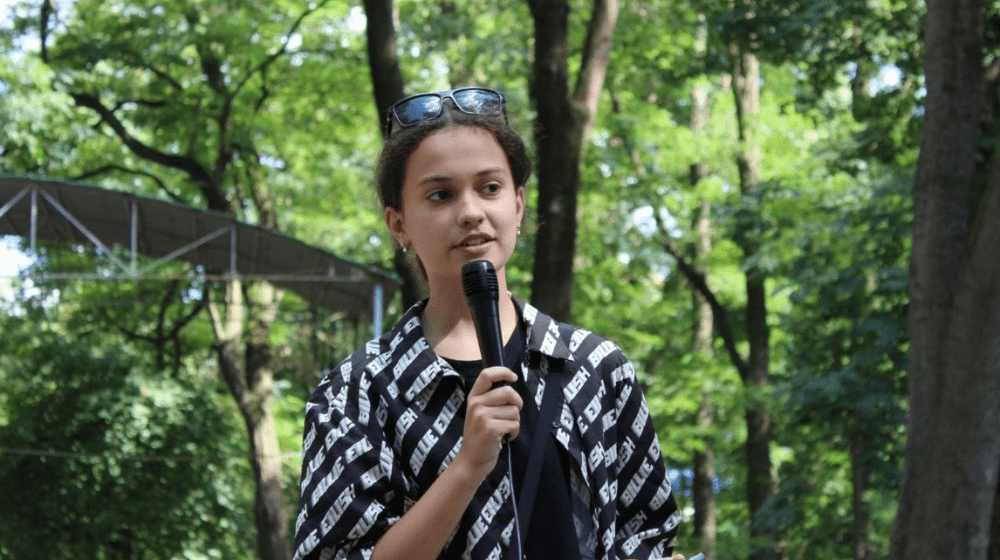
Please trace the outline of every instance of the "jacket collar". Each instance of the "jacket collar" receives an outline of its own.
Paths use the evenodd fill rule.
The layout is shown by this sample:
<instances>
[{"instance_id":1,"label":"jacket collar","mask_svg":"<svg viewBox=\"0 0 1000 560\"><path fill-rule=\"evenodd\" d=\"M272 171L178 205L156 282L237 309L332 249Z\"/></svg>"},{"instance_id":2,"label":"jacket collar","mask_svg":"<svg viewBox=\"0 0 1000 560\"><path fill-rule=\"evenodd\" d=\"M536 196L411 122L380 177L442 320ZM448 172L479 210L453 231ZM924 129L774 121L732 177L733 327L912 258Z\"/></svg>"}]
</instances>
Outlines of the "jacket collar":
<instances>
[{"instance_id":1,"label":"jacket collar","mask_svg":"<svg viewBox=\"0 0 1000 560\"><path fill-rule=\"evenodd\" d=\"M563 339L559 329L559 323L549 316L541 312L531 305L514 298L514 303L518 307L522 322L526 324L528 335L527 345L529 352L537 352L550 358L568 360L571 356L570 350Z\"/></svg>"},{"instance_id":2,"label":"jacket collar","mask_svg":"<svg viewBox=\"0 0 1000 560\"><path fill-rule=\"evenodd\" d=\"M440 377L459 376L444 359L436 355L426 339L422 327L420 317L427 303L426 299L413 305L393 327L377 340L379 358L368 366L380 369L375 375L388 377L387 384L394 386L402 402L411 402L428 386ZM512 298L519 311L520 321L526 326L529 363L538 363L531 354L537 354L552 359L569 360L570 352L559 331L559 323L529 304L516 298Z\"/></svg>"}]
</instances>

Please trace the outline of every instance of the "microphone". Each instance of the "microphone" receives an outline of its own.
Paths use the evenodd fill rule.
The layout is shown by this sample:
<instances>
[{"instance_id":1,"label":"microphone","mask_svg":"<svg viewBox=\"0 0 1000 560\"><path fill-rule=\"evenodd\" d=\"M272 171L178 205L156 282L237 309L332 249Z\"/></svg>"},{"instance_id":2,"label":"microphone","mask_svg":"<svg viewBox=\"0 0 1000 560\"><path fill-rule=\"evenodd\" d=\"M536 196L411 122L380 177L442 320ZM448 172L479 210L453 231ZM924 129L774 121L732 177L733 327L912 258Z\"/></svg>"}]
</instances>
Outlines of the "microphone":
<instances>
[{"instance_id":1,"label":"microphone","mask_svg":"<svg viewBox=\"0 0 1000 560\"><path fill-rule=\"evenodd\" d=\"M473 318L480 347L484 368L499 366L503 366L503 343L499 315L499 288L495 268L489 260L474 260L464 264L462 268L463 291ZM510 496L514 512L514 530L517 545L515 558L522 558L523 548L517 501L512 491ZM512 454L508 448L507 459L508 474L513 482ZM493 384L492 389L509 384L503 382ZM509 433L502 437L505 444L509 442Z\"/></svg>"},{"instance_id":2,"label":"microphone","mask_svg":"<svg viewBox=\"0 0 1000 560\"><path fill-rule=\"evenodd\" d=\"M464 264L462 268L463 289L467 303L470 309L476 330L484 367L503 366L503 345L498 306L499 296L498 280L493 264L487 260L474 260Z\"/></svg>"}]
</instances>

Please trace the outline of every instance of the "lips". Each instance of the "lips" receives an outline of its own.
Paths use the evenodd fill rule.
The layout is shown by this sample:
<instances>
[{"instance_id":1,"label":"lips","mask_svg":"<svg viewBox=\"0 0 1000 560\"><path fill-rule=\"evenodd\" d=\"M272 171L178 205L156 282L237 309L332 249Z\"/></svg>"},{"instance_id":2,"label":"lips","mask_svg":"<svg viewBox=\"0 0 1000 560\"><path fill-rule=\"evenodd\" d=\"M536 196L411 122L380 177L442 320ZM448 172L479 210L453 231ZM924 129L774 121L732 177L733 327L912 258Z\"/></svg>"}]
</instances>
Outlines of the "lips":
<instances>
[{"instance_id":1,"label":"lips","mask_svg":"<svg viewBox=\"0 0 1000 560\"><path fill-rule=\"evenodd\" d=\"M459 248L468 248L480 246L493 240L492 237L485 235L471 235L464 238L461 242L455 246Z\"/></svg>"}]
</instances>

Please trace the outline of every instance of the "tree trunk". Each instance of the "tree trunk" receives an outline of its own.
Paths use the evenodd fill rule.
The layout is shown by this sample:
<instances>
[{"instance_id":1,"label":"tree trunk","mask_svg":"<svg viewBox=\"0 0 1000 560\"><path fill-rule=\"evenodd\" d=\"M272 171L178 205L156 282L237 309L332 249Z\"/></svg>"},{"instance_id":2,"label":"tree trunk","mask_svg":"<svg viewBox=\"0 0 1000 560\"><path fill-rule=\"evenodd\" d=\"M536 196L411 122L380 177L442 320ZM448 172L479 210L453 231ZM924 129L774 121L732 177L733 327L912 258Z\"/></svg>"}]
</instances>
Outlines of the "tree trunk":
<instances>
[{"instance_id":1,"label":"tree trunk","mask_svg":"<svg viewBox=\"0 0 1000 560\"><path fill-rule=\"evenodd\" d=\"M740 352L727 309L721 304L707 284L706 276L695 268L670 238L669 230L656 218L666 251L676 259L678 268L704 297L712 312L714 326L733 364L739 372L746 398L745 420L747 429L745 450L747 465L747 500L751 521L751 537L767 539L771 544L751 552L750 560L768 560L784 558L779 536L773 520L764 519L762 515L764 508L777 492L777 474L770 458L770 448L773 432L769 401L770 382L769 371L769 328L767 322L766 276L758 269L752 268L746 272L746 309L745 326L750 354L746 357ZM761 150L757 136L759 112L759 63L756 57L734 44L729 47L734 72L729 77L736 104L739 145L736 156L742 194L748 197L758 195L761 169ZM748 262L758 255L759 244L751 234L737 240Z\"/></svg>"},{"instance_id":2,"label":"tree trunk","mask_svg":"<svg viewBox=\"0 0 1000 560\"><path fill-rule=\"evenodd\" d=\"M704 448L694 453L694 479L693 483L694 515L694 533L707 560L714 560L717 537L716 505L714 483L716 475L714 465L714 438L712 432L715 415L711 389L702 390L702 397L697 415L697 427ZM694 351L704 356L709 360L713 359L713 318L712 309L701 293L695 290L696 317ZM711 237L710 204L702 200L695 224L696 239L695 262L704 262L711 250ZM705 164L694 164L692 168L692 184L696 185L705 175ZM694 109L698 109L698 96L696 96ZM707 112L707 102L703 105Z\"/></svg>"},{"instance_id":3,"label":"tree trunk","mask_svg":"<svg viewBox=\"0 0 1000 560\"><path fill-rule=\"evenodd\" d=\"M269 372L266 381L259 382L247 406L241 408L250 437L251 447L251 460L256 481L255 504L255 517L258 529L257 544L259 557L263 560L287 560L291 554L288 530L288 518L284 504L282 465L280 449L273 414L270 394L273 389L273 379Z\"/></svg>"},{"instance_id":4,"label":"tree trunk","mask_svg":"<svg viewBox=\"0 0 1000 560\"><path fill-rule=\"evenodd\" d=\"M773 431L767 393L771 385L770 372L770 330L767 324L767 296L764 273L753 267L746 274L747 309L746 314L747 338L750 344L749 377L743 381L748 394L746 415L747 431L746 455L747 461L747 500L750 507L751 526L750 533L752 537L767 536L773 546L751 553L750 560L767 560L780 557L777 530L772 527L762 527L759 513L777 492L777 476L771 463L771 442ZM740 145L736 155L736 161L740 177L740 192L750 196L758 194L760 189L761 151L758 135L760 108L760 63L755 55L734 46L731 50L733 61L732 87L736 105L736 115ZM751 235L740 243L745 261L752 259L759 253L758 241Z\"/></svg>"},{"instance_id":5,"label":"tree trunk","mask_svg":"<svg viewBox=\"0 0 1000 560\"><path fill-rule=\"evenodd\" d=\"M777 531L769 523L764 527L758 515L777 492L777 478L770 456L770 444L773 437L773 429L767 394L770 388L769 367L769 328L767 323L766 278L762 271L752 266L746 273L745 281L747 302L745 323L749 346L749 376L743 381L748 395L745 415L747 428L746 456L748 472L747 496L751 518L751 537L766 536L773 545L751 553L750 560L767 560L781 558ZM751 196L759 194L762 157L758 135L759 121L759 97L760 65L756 56L734 45L731 49L733 69L731 82L736 105L739 145L736 157L742 195ZM759 253L758 241L750 234L740 242L746 262L752 259Z\"/></svg>"},{"instance_id":6,"label":"tree trunk","mask_svg":"<svg viewBox=\"0 0 1000 560\"><path fill-rule=\"evenodd\" d=\"M898 560L922 557L961 560L996 559L998 476L1000 469L1000 326L1000 219L1000 157L980 151L982 132L996 136L998 124L983 102L983 4L982 0L927 1L925 65L927 94L922 143L914 189L914 227L910 277L910 358L909 369L910 415L900 503L891 543L890 559ZM988 93L995 102L997 90Z\"/></svg>"},{"instance_id":7,"label":"tree trunk","mask_svg":"<svg viewBox=\"0 0 1000 560\"><path fill-rule=\"evenodd\" d=\"M703 448L695 452L693 457L694 467L693 493L694 509L694 534L707 560L715 560L715 552L717 541L717 512L714 482L716 475L714 464L714 439L712 432L715 415L711 390L704 390L697 415L697 429L701 437ZM695 291L697 306L697 317L695 351L701 352L707 357L712 357L712 311L701 295Z\"/></svg>"},{"instance_id":8,"label":"tree trunk","mask_svg":"<svg viewBox=\"0 0 1000 560\"><path fill-rule=\"evenodd\" d=\"M570 321L573 292L573 264L575 248L577 195L579 179L580 146L576 144L580 132L579 123L573 112L569 95L568 50L568 4L564 1L531 0L530 5L535 27L535 51L531 94L537 110L536 130L538 195L537 220L539 227L536 240L531 297L533 304L559 320Z\"/></svg>"},{"instance_id":9,"label":"tree trunk","mask_svg":"<svg viewBox=\"0 0 1000 560\"><path fill-rule=\"evenodd\" d=\"M714 481L716 475L714 465L714 440L712 432L715 415L711 389L707 387L702 391L702 397L697 415L697 427L704 448L695 452L693 457L694 467L693 493L694 507L694 534L707 560L715 560L715 551L717 540L717 526ZM695 288L694 293L696 314L694 351L706 357L708 362L714 359L713 338L713 312L704 295ZM700 273L707 274L704 263L709 256L712 248L711 205L707 200L701 200L694 224L695 238L695 249L694 262ZM707 87L699 82L692 87L692 108L690 128L696 140L704 135L710 112L709 97ZM705 54L707 50L707 26L704 16L699 16L699 24L696 35L699 63L703 64ZM690 186L697 191L700 182L708 176L708 166L703 162L699 161L691 164L689 171Z\"/></svg>"},{"instance_id":10,"label":"tree trunk","mask_svg":"<svg viewBox=\"0 0 1000 560\"><path fill-rule=\"evenodd\" d=\"M216 340L216 353L222 375L243 417L250 445L250 457L255 479L255 515L258 555L261 560L287 560L291 554L288 530L288 517L284 504L283 481L280 449L272 409L273 375L270 369L270 346L268 336L278 308L279 295L269 283L259 283L254 286L255 304L260 310L251 316L245 304L242 284L238 279L225 283L226 301L224 315L214 303L208 305ZM244 328L249 323L249 332L244 335Z\"/></svg>"},{"instance_id":11,"label":"tree trunk","mask_svg":"<svg viewBox=\"0 0 1000 560\"><path fill-rule=\"evenodd\" d=\"M388 132L386 126L389 107L404 96L403 82L399 66L398 47L396 39L393 15L394 10L392 0L363 0L366 17L366 32L368 59L379 122L383 136Z\"/></svg>"},{"instance_id":12,"label":"tree trunk","mask_svg":"<svg viewBox=\"0 0 1000 560\"><path fill-rule=\"evenodd\" d=\"M574 277L573 272L577 217L577 196L580 180L579 168L587 132L592 125L600 92L604 82L610 49L611 39L618 12L617 0L595 0L576 88L571 97L570 92L568 63L569 5L566 0L528 0L534 23L535 39L531 94L537 111L535 138L537 149L538 206L537 217L539 228L536 240L531 297L533 304L559 320L567 321L571 319Z\"/></svg>"},{"instance_id":13,"label":"tree trunk","mask_svg":"<svg viewBox=\"0 0 1000 560\"><path fill-rule=\"evenodd\" d=\"M714 480L716 476L714 465L714 439L705 435L702 439L705 447L694 454L694 479L693 483L694 517L694 534L700 545L700 550L704 553L707 560L716 560L715 551L717 543L717 510L715 496ZM710 392L705 392L701 401L698 416L698 427L700 433L712 429L712 420L714 419L712 398Z\"/></svg>"},{"instance_id":14,"label":"tree trunk","mask_svg":"<svg viewBox=\"0 0 1000 560\"><path fill-rule=\"evenodd\" d=\"M992 516L992 520L990 548L987 556L988 560L1000 560L1000 484L998 485L997 493L994 498L994 508Z\"/></svg>"},{"instance_id":15,"label":"tree trunk","mask_svg":"<svg viewBox=\"0 0 1000 560\"><path fill-rule=\"evenodd\" d=\"M852 539L852 554L854 560L872 560L874 552L869 539L868 534L871 528L871 518L868 506L864 499L864 495L870 484L870 473L863 456L864 442L864 435L859 433L853 436L850 447L852 482L852 506L853 516Z\"/></svg>"},{"instance_id":16,"label":"tree trunk","mask_svg":"<svg viewBox=\"0 0 1000 560\"><path fill-rule=\"evenodd\" d=\"M246 131L232 121L233 114L242 112L240 96L255 75L263 78L273 63L286 52L287 42L255 65L249 73L239 72L242 80L230 80L226 69L245 65L221 57L227 50L219 47L209 36L199 32L191 36L193 49L202 80L209 89L200 93L212 99L210 114L194 116L212 122L208 128L192 128L189 146L160 146L144 143L145 134L134 134L114 110L122 105L104 95L88 90L69 92L75 103L94 112L118 141L142 161L184 173L191 185L196 185L207 209L236 216L237 204L247 204L257 214L259 225L279 230L275 201L254 169L261 165L260 154L232 137ZM254 308L244 304L243 285L233 278L225 286L227 304L224 317L210 301L211 289L206 289L205 296L215 335L215 350L221 373L242 414L247 430L256 485L256 519L259 555L264 560L285 560L290 554L287 513L284 506L280 455L271 407L273 377L269 368L271 345L268 337L276 315L280 293L267 283L254 284ZM192 30L208 23L214 15L190 2L182 12ZM53 12L51 2L41 5L42 59L49 59L45 39ZM328 0L308 6L288 30L286 36L292 36L307 15L321 8ZM215 149L205 154L199 140L209 130L214 130ZM245 191L241 186L240 174L234 174L233 164L241 158L247 163ZM162 77L170 78L168 74L153 70L153 65L136 65L129 68L144 67ZM267 90L265 78L262 97L253 110L261 111ZM156 128L156 123L148 122L144 126ZM116 90L109 84L107 92ZM134 102L127 98L117 101Z\"/></svg>"},{"instance_id":17,"label":"tree trunk","mask_svg":"<svg viewBox=\"0 0 1000 560\"><path fill-rule=\"evenodd\" d=\"M365 0L367 51L379 126L383 136L387 133L388 111L392 104L404 97L403 81L399 65L398 48L394 23L394 9L392 0ZM408 308L422 297L422 282L416 267L407 257L398 246L393 256L393 268L402 281L401 292L403 309Z\"/></svg>"}]
</instances>

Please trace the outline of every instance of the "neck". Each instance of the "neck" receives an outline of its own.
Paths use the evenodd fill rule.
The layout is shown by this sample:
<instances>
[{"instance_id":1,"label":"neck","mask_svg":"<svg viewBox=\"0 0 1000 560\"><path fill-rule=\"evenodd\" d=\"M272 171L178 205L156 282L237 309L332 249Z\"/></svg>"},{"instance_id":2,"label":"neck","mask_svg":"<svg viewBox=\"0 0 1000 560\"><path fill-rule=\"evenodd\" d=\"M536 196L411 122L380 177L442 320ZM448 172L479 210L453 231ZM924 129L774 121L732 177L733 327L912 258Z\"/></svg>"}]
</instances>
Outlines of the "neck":
<instances>
[{"instance_id":1,"label":"neck","mask_svg":"<svg viewBox=\"0 0 1000 560\"><path fill-rule=\"evenodd\" d=\"M422 313L421 320L425 337L437 354L449 358L461 360L477 360L481 358L476 331L471 312L465 300L460 276L457 281L445 282L431 282L429 301ZM511 296L508 292L502 268L497 274L500 297L498 303L502 336L505 343L514 331L517 321L517 310Z\"/></svg>"}]
</instances>

